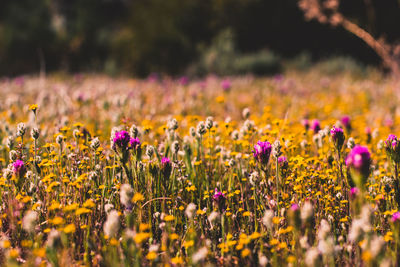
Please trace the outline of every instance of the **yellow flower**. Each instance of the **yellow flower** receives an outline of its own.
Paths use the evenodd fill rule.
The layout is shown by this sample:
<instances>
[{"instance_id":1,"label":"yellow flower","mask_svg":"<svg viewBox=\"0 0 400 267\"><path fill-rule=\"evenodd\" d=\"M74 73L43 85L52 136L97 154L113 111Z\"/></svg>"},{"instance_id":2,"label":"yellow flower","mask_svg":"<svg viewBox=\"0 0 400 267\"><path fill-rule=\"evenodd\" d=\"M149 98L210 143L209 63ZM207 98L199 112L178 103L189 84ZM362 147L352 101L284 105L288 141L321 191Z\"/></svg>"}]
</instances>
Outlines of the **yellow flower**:
<instances>
[{"instance_id":1,"label":"yellow flower","mask_svg":"<svg viewBox=\"0 0 400 267\"><path fill-rule=\"evenodd\" d=\"M76 210L75 215L80 216L78 215L90 213L91 211L90 209L84 208L80 208Z\"/></svg>"},{"instance_id":2,"label":"yellow flower","mask_svg":"<svg viewBox=\"0 0 400 267\"><path fill-rule=\"evenodd\" d=\"M179 235L175 233L173 233L169 235L169 237L171 240L175 240L179 238Z\"/></svg>"},{"instance_id":3,"label":"yellow flower","mask_svg":"<svg viewBox=\"0 0 400 267\"><path fill-rule=\"evenodd\" d=\"M142 232L148 230L150 228L149 224L140 223L139 228L140 231Z\"/></svg>"},{"instance_id":4,"label":"yellow flower","mask_svg":"<svg viewBox=\"0 0 400 267\"><path fill-rule=\"evenodd\" d=\"M114 238L113 237L110 241L110 245L115 246L117 246L119 244L118 240L117 240Z\"/></svg>"},{"instance_id":5,"label":"yellow flower","mask_svg":"<svg viewBox=\"0 0 400 267\"><path fill-rule=\"evenodd\" d=\"M183 264L184 262L182 258L180 257L175 257L171 259L171 262L174 264Z\"/></svg>"},{"instance_id":6,"label":"yellow flower","mask_svg":"<svg viewBox=\"0 0 400 267\"><path fill-rule=\"evenodd\" d=\"M46 255L46 249L44 248L38 248L34 249L34 255L38 257L44 258Z\"/></svg>"},{"instance_id":7,"label":"yellow flower","mask_svg":"<svg viewBox=\"0 0 400 267\"><path fill-rule=\"evenodd\" d=\"M11 242L8 240L4 240L4 241L0 243L2 248L5 249L12 247L11 246Z\"/></svg>"},{"instance_id":8,"label":"yellow flower","mask_svg":"<svg viewBox=\"0 0 400 267\"><path fill-rule=\"evenodd\" d=\"M244 258L248 256L249 254L250 256L251 251L247 248L241 251L241 256Z\"/></svg>"},{"instance_id":9,"label":"yellow flower","mask_svg":"<svg viewBox=\"0 0 400 267\"><path fill-rule=\"evenodd\" d=\"M29 106L29 110L33 111L35 114L38 108L38 105L36 104L32 104Z\"/></svg>"},{"instance_id":10,"label":"yellow flower","mask_svg":"<svg viewBox=\"0 0 400 267\"><path fill-rule=\"evenodd\" d=\"M192 240L188 240L190 241L185 241L183 245L186 249L193 246L194 245L194 241Z\"/></svg>"},{"instance_id":11,"label":"yellow flower","mask_svg":"<svg viewBox=\"0 0 400 267\"><path fill-rule=\"evenodd\" d=\"M83 205L83 207L88 208L94 208L96 206L92 199L89 199L85 201Z\"/></svg>"},{"instance_id":12,"label":"yellow flower","mask_svg":"<svg viewBox=\"0 0 400 267\"><path fill-rule=\"evenodd\" d=\"M156 252L152 251L150 252L146 255L146 259L150 260L151 261L157 258L157 256Z\"/></svg>"},{"instance_id":13,"label":"yellow flower","mask_svg":"<svg viewBox=\"0 0 400 267\"><path fill-rule=\"evenodd\" d=\"M176 218L172 215L168 215L164 217L164 221L169 222L174 220Z\"/></svg>"},{"instance_id":14,"label":"yellow flower","mask_svg":"<svg viewBox=\"0 0 400 267\"><path fill-rule=\"evenodd\" d=\"M19 252L18 250L13 248L14 249L10 249L9 254L10 258L14 258L14 259L18 257L19 256Z\"/></svg>"},{"instance_id":15,"label":"yellow flower","mask_svg":"<svg viewBox=\"0 0 400 267\"><path fill-rule=\"evenodd\" d=\"M251 214L251 212L250 211L246 211L245 213L244 211L242 215L245 217L249 217Z\"/></svg>"},{"instance_id":16,"label":"yellow flower","mask_svg":"<svg viewBox=\"0 0 400 267\"><path fill-rule=\"evenodd\" d=\"M206 213L204 210L199 209L199 210L196 211L197 216L198 215L202 215Z\"/></svg>"},{"instance_id":17,"label":"yellow flower","mask_svg":"<svg viewBox=\"0 0 400 267\"><path fill-rule=\"evenodd\" d=\"M76 228L74 224L70 224L68 225L64 228L64 232L67 234L74 233L76 230Z\"/></svg>"},{"instance_id":18,"label":"yellow flower","mask_svg":"<svg viewBox=\"0 0 400 267\"><path fill-rule=\"evenodd\" d=\"M61 217L56 217L50 221L53 223L51 224L55 225L59 225L64 223L64 219Z\"/></svg>"},{"instance_id":19,"label":"yellow flower","mask_svg":"<svg viewBox=\"0 0 400 267\"><path fill-rule=\"evenodd\" d=\"M138 244L140 244L149 238L150 238L150 233L137 233L134 238L134 241Z\"/></svg>"},{"instance_id":20,"label":"yellow flower","mask_svg":"<svg viewBox=\"0 0 400 267\"><path fill-rule=\"evenodd\" d=\"M135 193L132 199L132 202L135 203L139 202L144 200L144 196L140 193L136 192L138 193Z\"/></svg>"}]
</instances>

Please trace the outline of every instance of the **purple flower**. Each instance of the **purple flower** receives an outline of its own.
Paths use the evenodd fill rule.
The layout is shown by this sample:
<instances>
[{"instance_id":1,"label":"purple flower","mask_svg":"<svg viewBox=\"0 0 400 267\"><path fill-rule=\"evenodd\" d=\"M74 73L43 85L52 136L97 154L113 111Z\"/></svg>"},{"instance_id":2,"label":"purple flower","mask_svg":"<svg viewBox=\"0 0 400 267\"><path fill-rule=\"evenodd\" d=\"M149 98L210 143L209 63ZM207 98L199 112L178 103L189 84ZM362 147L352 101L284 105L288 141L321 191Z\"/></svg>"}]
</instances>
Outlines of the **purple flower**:
<instances>
[{"instance_id":1,"label":"purple flower","mask_svg":"<svg viewBox=\"0 0 400 267\"><path fill-rule=\"evenodd\" d=\"M131 148L132 148L136 150L139 148L140 148L141 143L139 139L140 138L130 138L130 144Z\"/></svg>"},{"instance_id":2,"label":"purple flower","mask_svg":"<svg viewBox=\"0 0 400 267\"><path fill-rule=\"evenodd\" d=\"M161 160L161 170L163 174L165 179L169 178L170 175L172 170L172 165L170 159L166 157L163 157Z\"/></svg>"},{"instance_id":3,"label":"purple flower","mask_svg":"<svg viewBox=\"0 0 400 267\"><path fill-rule=\"evenodd\" d=\"M396 135L390 134L385 142L385 149L388 156L392 161L396 163L400 163L400 143Z\"/></svg>"},{"instance_id":4,"label":"purple flower","mask_svg":"<svg viewBox=\"0 0 400 267\"><path fill-rule=\"evenodd\" d=\"M350 196L354 198L356 196L359 194L359 189L356 187L354 187L350 189Z\"/></svg>"},{"instance_id":5,"label":"purple flower","mask_svg":"<svg viewBox=\"0 0 400 267\"><path fill-rule=\"evenodd\" d=\"M315 119L312 121L311 128L314 132L315 134L319 132L321 129L320 122L317 120Z\"/></svg>"},{"instance_id":6,"label":"purple flower","mask_svg":"<svg viewBox=\"0 0 400 267\"><path fill-rule=\"evenodd\" d=\"M350 130L351 128L350 117L347 115L343 116L341 119L341 123L346 129Z\"/></svg>"},{"instance_id":7,"label":"purple flower","mask_svg":"<svg viewBox=\"0 0 400 267\"><path fill-rule=\"evenodd\" d=\"M13 164L13 170L15 174L20 176L24 174L26 169L25 168L24 162L21 160L16 160Z\"/></svg>"},{"instance_id":8,"label":"purple flower","mask_svg":"<svg viewBox=\"0 0 400 267\"><path fill-rule=\"evenodd\" d=\"M214 202L217 204L220 210L224 210L225 208L225 202L226 198L224 194L225 193L223 193L216 188L215 187L215 191L213 197Z\"/></svg>"},{"instance_id":9,"label":"purple flower","mask_svg":"<svg viewBox=\"0 0 400 267\"><path fill-rule=\"evenodd\" d=\"M293 203L290 208L292 211L298 211L299 209L299 205L297 203Z\"/></svg>"},{"instance_id":10,"label":"purple flower","mask_svg":"<svg viewBox=\"0 0 400 267\"><path fill-rule=\"evenodd\" d=\"M258 141L256 145L254 147L253 154L255 159L260 163L264 165L265 165L268 163L270 156L272 148L271 144L267 141L266 142Z\"/></svg>"},{"instance_id":11,"label":"purple flower","mask_svg":"<svg viewBox=\"0 0 400 267\"><path fill-rule=\"evenodd\" d=\"M392 222L396 222L400 220L400 212L396 212L394 213L393 214L391 220Z\"/></svg>"},{"instance_id":12,"label":"purple flower","mask_svg":"<svg viewBox=\"0 0 400 267\"><path fill-rule=\"evenodd\" d=\"M286 156L281 156L278 158L278 162L279 166L283 169L286 169L288 166L288 161Z\"/></svg>"},{"instance_id":13,"label":"purple flower","mask_svg":"<svg viewBox=\"0 0 400 267\"><path fill-rule=\"evenodd\" d=\"M349 154L346 159L346 166L353 172L352 174L352 178L355 179L356 184L360 187L363 186L367 179L370 173L371 157L370 153L367 147L357 145L353 148Z\"/></svg>"},{"instance_id":14,"label":"purple flower","mask_svg":"<svg viewBox=\"0 0 400 267\"><path fill-rule=\"evenodd\" d=\"M186 76L182 76L179 80L179 84L183 86L187 85L189 82L189 78Z\"/></svg>"},{"instance_id":15,"label":"purple flower","mask_svg":"<svg viewBox=\"0 0 400 267\"><path fill-rule=\"evenodd\" d=\"M147 79L148 79L148 81L153 83L158 82L160 78L158 73L154 72L150 74Z\"/></svg>"},{"instance_id":16,"label":"purple flower","mask_svg":"<svg viewBox=\"0 0 400 267\"><path fill-rule=\"evenodd\" d=\"M306 131L310 128L310 123L308 119L303 119L302 121L302 125L305 127Z\"/></svg>"},{"instance_id":17,"label":"purple flower","mask_svg":"<svg viewBox=\"0 0 400 267\"><path fill-rule=\"evenodd\" d=\"M391 119L387 119L384 121L384 125L388 127L392 127L393 125L393 120Z\"/></svg>"},{"instance_id":18,"label":"purple flower","mask_svg":"<svg viewBox=\"0 0 400 267\"><path fill-rule=\"evenodd\" d=\"M172 163L171 162L169 158L165 157L163 157L161 161L162 166L163 165L167 165Z\"/></svg>"},{"instance_id":19,"label":"purple flower","mask_svg":"<svg viewBox=\"0 0 400 267\"><path fill-rule=\"evenodd\" d=\"M231 81L229 79L225 79L221 82L221 86L224 91L228 91L231 87Z\"/></svg>"},{"instance_id":20,"label":"purple flower","mask_svg":"<svg viewBox=\"0 0 400 267\"><path fill-rule=\"evenodd\" d=\"M113 147L115 150L117 146L119 148L127 151L131 138L128 132L123 130L123 131L116 131L113 140Z\"/></svg>"},{"instance_id":21,"label":"purple flower","mask_svg":"<svg viewBox=\"0 0 400 267\"><path fill-rule=\"evenodd\" d=\"M336 128L334 125L330 132L331 134L331 138L335 146L338 150L342 150L341 149L344 143L345 139L344 133L342 128Z\"/></svg>"},{"instance_id":22,"label":"purple flower","mask_svg":"<svg viewBox=\"0 0 400 267\"><path fill-rule=\"evenodd\" d=\"M283 81L284 77L282 74L278 74L273 77L273 78L275 82L279 82Z\"/></svg>"}]
</instances>

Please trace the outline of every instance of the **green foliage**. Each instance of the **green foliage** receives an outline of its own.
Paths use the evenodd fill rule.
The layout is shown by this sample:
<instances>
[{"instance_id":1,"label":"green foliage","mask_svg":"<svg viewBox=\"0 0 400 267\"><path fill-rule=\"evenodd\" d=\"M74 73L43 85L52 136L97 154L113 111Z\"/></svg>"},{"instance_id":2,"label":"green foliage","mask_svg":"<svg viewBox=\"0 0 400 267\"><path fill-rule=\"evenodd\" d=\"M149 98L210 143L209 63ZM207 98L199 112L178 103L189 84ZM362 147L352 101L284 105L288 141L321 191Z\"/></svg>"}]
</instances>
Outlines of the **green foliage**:
<instances>
[{"instance_id":1,"label":"green foliage","mask_svg":"<svg viewBox=\"0 0 400 267\"><path fill-rule=\"evenodd\" d=\"M260 75L271 74L279 72L281 68L280 58L272 52L265 50L250 54L240 54L235 47L234 33L229 29L223 31L215 38L210 46L202 52L199 61L189 69L189 73L193 75L204 75L208 73L212 73L223 76L226 75L239 75L253 73L251 74Z\"/></svg>"},{"instance_id":2,"label":"green foliage","mask_svg":"<svg viewBox=\"0 0 400 267\"><path fill-rule=\"evenodd\" d=\"M338 56L336 57L332 57L322 60L315 65L315 68L321 72L322 73L328 75L334 75L342 73L346 73L348 72L358 76L364 75L366 72L366 66L365 66L359 62L350 57L342 56Z\"/></svg>"}]
</instances>

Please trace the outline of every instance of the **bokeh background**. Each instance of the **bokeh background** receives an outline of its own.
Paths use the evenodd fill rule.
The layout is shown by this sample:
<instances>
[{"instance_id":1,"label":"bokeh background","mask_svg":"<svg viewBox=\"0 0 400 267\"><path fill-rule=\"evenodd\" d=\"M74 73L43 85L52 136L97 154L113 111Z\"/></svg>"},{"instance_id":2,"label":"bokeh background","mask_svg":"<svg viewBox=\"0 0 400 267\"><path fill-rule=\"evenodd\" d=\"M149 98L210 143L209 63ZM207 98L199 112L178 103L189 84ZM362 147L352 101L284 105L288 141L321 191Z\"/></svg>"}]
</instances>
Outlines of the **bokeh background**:
<instances>
[{"instance_id":1,"label":"bokeh background","mask_svg":"<svg viewBox=\"0 0 400 267\"><path fill-rule=\"evenodd\" d=\"M112 75L124 74L144 77L154 72L172 75L204 75L210 73L225 75L251 73L265 75L279 72L286 66L301 69L316 61L335 58L348 66L358 66L370 65L380 67L380 61L374 52L361 40L342 29L305 20L296 0L29 0L0 0L0 76L13 76L41 72L100 72ZM347 0L341 2L340 11L376 36L381 36L394 43L400 37L400 0Z\"/></svg>"}]
</instances>

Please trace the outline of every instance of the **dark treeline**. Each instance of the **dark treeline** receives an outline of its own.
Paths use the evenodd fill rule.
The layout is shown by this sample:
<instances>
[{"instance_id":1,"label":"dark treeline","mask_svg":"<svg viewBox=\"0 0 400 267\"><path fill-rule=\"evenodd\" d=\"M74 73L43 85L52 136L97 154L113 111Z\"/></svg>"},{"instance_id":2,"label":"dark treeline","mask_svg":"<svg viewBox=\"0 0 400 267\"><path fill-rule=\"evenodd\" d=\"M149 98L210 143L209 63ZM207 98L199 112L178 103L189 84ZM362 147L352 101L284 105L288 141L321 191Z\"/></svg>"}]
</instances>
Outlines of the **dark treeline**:
<instances>
[{"instance_id":1,"label":"dark treeline","mask_svg":"<svg viewBox=\"0 0 400 267\"><path fill-rule=\"evenodd\" d=\"M24 73L38 73L42 68L48 72L61 70L71 72L94 71L143 75L156 71L171 74L180 74L191 64L196 61L217 35L230 28L235 37L237 50L243 53L250 53L268 48L283 57L289 58L307 50L314 60L331 55L350 55L362 62L370 64L379 64L379 59L370 48L354 36L342 29L320 24L315 21L306 21L295 0L17 0L0 0L0 75L18 75ZM382 36L392 41L400 39L400 0L345 0L340 8L343 13L376 36Z\"/></svg>"}]
</instances>

